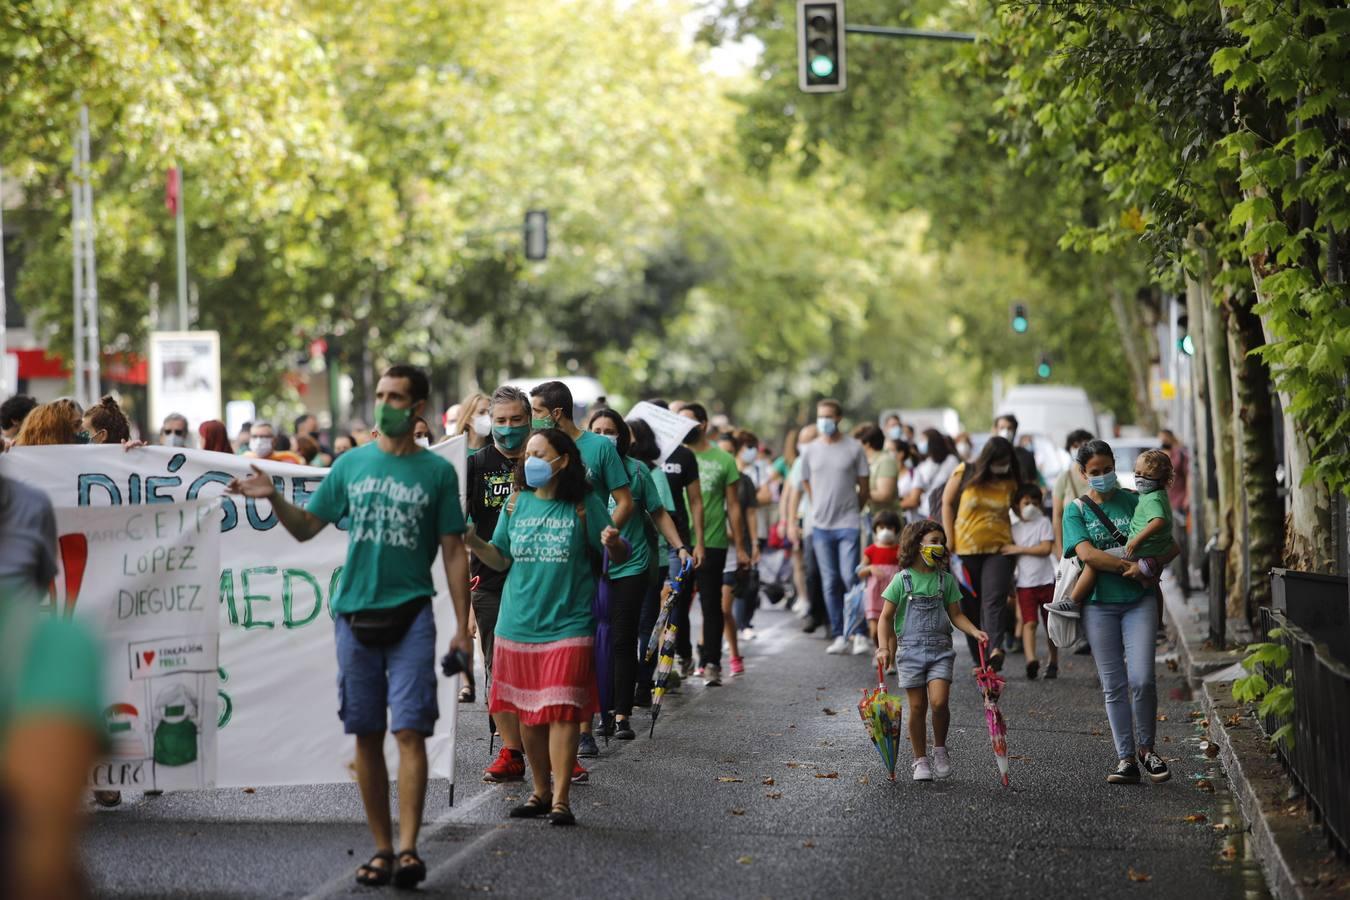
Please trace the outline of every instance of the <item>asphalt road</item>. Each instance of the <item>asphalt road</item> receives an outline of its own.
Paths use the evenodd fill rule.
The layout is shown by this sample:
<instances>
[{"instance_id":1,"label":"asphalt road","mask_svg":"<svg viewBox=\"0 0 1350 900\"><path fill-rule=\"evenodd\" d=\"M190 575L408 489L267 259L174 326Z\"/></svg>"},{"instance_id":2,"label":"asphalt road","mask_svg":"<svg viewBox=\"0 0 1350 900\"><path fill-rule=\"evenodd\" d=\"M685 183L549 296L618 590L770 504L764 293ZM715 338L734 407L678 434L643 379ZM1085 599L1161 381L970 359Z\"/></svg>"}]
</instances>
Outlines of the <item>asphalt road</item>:
<instances>
[{"instance_id":1,"label":"asphalt road","mask_svg":"<svg viewBox=\"0 0 1350 900\"><path fill-rule=\"evenodd\" d=\"M447 809L445 782L432 782L421 849L431 871L424 892L442 896L735 898L1160 896L1198 898L1263 897L1265 883L1248 857L1219 766L1199 752L1198 714L1181 680L1160 661L1159 749L1175 773L1165 786L1111 786L1104 781L1115 758L1090 657L1069 657L1056 682L1022 680L1020 658L1012 658L1003 706L1009 727L1012 788L999 785L977 690L962 650L953 689L952 779L918 784L908 780L910 753L902 749L897 782L890 783L856 716L860 690L872 682L868 657L827 657L822 640L801 634L792 615L764 609L759 639L746 645L747 674L717 689L690 684L668 697L654 739L611 743L593 763L591 783L574 788L573 807L581 824L571 830L506 819L506 811L528 793L521 785L492 786L479 781L487 753L484 706L461 710L456 807ZM131 797L117 810L97 810L85 841L88 872L99 896L250 897L322 897L371 894L352 880L354 867L372 852L354 784Z\"/></svg>"}]
</instances>

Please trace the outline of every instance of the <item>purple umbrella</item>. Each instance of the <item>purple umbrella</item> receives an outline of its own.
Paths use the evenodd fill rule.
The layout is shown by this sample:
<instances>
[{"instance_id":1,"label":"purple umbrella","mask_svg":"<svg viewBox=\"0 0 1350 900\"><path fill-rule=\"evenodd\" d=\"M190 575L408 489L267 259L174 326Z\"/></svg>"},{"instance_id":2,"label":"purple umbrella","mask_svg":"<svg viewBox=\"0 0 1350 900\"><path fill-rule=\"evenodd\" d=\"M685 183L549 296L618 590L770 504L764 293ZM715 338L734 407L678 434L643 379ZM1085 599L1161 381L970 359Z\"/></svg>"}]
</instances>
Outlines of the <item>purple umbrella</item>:
<instances>
[{"instance_id":1,"label":"purple umbrella","mask_svg":"<svg viewBox=\"0 0 1350 900\"><path fill-rule=\"evenodd\" d=\"M595 662L595 671L602 714L612 711L614 694L613 685L613 642L610 619L610 590L611 584L607 576L609 565L608 551L604 551L601 576L598 580L598 586L592 605L592 612L597 624L594 646Z\"/></svg>"}]
</instances>

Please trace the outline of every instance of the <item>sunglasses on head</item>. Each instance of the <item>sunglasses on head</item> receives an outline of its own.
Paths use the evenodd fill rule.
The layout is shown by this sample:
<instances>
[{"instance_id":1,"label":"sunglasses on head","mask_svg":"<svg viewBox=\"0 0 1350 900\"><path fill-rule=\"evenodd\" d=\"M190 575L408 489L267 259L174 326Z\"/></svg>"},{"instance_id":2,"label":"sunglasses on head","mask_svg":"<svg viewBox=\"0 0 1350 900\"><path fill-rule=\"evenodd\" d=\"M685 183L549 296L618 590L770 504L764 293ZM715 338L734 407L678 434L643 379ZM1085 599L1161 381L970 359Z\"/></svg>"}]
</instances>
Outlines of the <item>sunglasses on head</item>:
<instances>
[{"instance_id":1,"label":"sunglasses on head","mask_svg":"<svg viewBox=\"0 0 1350 900\"><path fill-rule=\"evenodd\" d=\"M182 436L186 435L186 429L172 429L166 428L161 432L165 435L175 435Z\"/></svg>"}]
</instances>

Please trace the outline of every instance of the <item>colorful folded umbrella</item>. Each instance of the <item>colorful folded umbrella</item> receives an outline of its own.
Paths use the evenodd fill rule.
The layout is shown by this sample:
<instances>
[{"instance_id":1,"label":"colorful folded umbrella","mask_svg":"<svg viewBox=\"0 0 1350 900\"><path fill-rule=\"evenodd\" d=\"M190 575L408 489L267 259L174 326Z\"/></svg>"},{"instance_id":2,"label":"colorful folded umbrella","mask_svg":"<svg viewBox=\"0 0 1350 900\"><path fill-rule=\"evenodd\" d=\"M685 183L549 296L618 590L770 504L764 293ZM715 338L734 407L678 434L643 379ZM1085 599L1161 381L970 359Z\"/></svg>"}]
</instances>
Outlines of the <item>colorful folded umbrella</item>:
<instances>
[{"instance_id":1,"label":"colorful folded umbrella","mask_svg":"<svg viewBox=\"0 0 1350 900\"><path fill-rule=\"evenodd\" d=\"M652 699L650 709L651 723L649 737L654 737L654 730L659 714L668 679L673 668L678 627L673 620L672 610L677 600L682 583L692 570L692 562L687 561L676 576L667 582L668 592L648 645L647 660L651 659L653 652L659 652L653 678Z\"/></svg>"},{"instance_id":2,"label":"colorful folded umbrella","mask_svg":"<svg viewBox=\"0 0 1350 900\"><path fill-rule=\"evenodd\" d=\"M901 726L903 706L902 698L887 693L883 668L877 664L878 685L875 689L864 690L862 699L858 705L859 713L871 740L889 773L890 780L894 781L899 747L901 739Z\"/></svg>"}]
</instances>

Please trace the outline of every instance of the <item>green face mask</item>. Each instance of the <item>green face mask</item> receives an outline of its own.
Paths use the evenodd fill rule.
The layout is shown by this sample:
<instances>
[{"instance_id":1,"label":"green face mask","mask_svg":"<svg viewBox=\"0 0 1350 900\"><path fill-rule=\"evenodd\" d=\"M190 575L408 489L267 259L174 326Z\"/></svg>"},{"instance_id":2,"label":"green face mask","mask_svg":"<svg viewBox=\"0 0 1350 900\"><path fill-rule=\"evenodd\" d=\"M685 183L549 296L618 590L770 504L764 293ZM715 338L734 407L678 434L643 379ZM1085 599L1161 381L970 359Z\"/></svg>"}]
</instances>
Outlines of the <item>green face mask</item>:
<instances>
[{"instance_id":1,"label":"green face mask","mask_svg":"<svg viewBox=\"0 0 1350 900\"><path fill-rule=\"evenodd\" d=\"M400 437L411 431L413 414L411 408L398 409L383 403L377 403L375 410L375 425L380 434L392 437Z\"/></svg>"},{"instance_id":2,"label":"green face mask","mask_svg":"<svg viewBox=\"0 0 1350 900\"><path fill-rule=\"evenodd\" d=\"M555 423L552 417L546 417L542 418L536 417L532 419L531 425L532 429L537 431L554 428Z\"/></svg>"},{"instance_id":3,"label":"green face mask","mask_svg":"<svg viewBox=\"0 0 1350 900\"><path fill-rule=\"evenodd\" d=\"M531 427L526 425L518 426L493 426L493 433L495 442L502 450L514 451L520 448L530 433Z\"/></svg>"},{"instance_id":4,"label":"green face mask","mask_svg":"<svg viewBox=\"0 0 1350 900\"><path fill-rule=\"evenodd\" d=\"M90 432L82 430L76 433L74 437L77 444L88 444L91 442L92 436Z\"/></svg>"}]
</instances>

